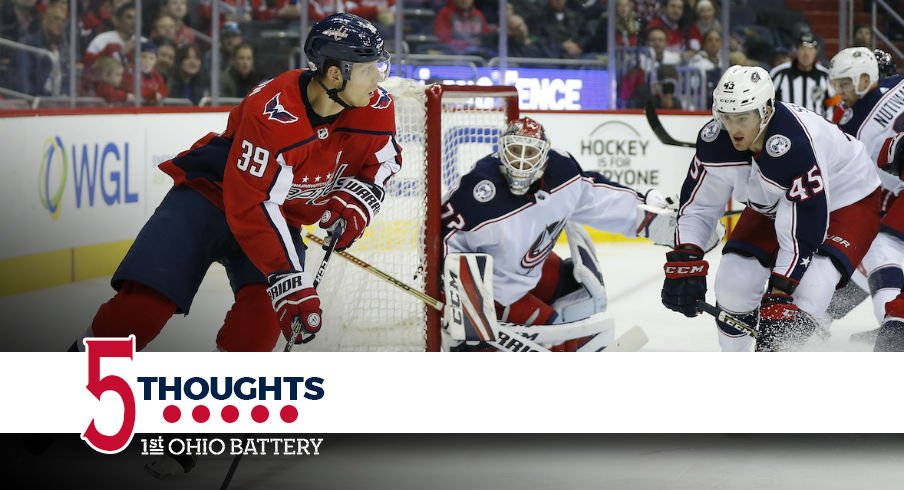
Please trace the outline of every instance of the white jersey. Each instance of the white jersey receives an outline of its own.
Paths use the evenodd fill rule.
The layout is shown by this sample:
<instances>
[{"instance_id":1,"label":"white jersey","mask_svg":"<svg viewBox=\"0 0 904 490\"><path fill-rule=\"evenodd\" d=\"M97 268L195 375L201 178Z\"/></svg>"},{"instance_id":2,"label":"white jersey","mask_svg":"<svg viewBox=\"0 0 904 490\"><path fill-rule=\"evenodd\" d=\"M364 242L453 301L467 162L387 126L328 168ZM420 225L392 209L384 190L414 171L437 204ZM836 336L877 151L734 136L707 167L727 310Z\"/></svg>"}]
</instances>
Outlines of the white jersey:
<instances>
[{"instance_id":1,"label":"white jersey","mask_svg":"<svg viewBox=\"0 0 904 490\"><path fill-rule=\"evenodd\" d=\"M638 207L643 201L643 197L633 190L610 181L597 172L583 171L571 155L550 150L547 169L536 192L519 196L511 193L505 178L500 171L500 161L494 154L481 159L444 201L442 214L444 253L487 253L494 258L494 299L504 307L512 304L533 289L540 279L543 264L551 252L566 223L570 221L635 238Z\"/></svg>"},{"instance_id":2,"label":"white jersey","mask_svg":"<svg viewBox=\"0 0 904 490\"><path fill-rule=\"evenodd\" d=\"M699 132L696 146L697 151L682 188L676 239L676 244L693 244L703 247L731 197L753 209L774 219L779 249L773 273L799 283L812 256L825 239L831 212L859 201L877 189L879 180L875 166L862 143L844 133L820 115L793 104L776 102L775 112L765 132L765 142L759 155L735 150L729 136L714 119Z\"/></svg>"},{"instance_id":3,"label":"white jersey","mask_svg":"<svg viewBox=\"0 0 904 490\"><path fill-rule=\"evenodd\" d=\"M881 80L877 87L868 93L851 107L846 109L838 122L843 131L854 136L864 143L873 161L878 161L880 151L887 139L899 133L904 132L904 75L898 75ZM904 189L904 183L899 177L883 172L879 172L883 187L897 194Z\"/></svg>"}]
</instances>

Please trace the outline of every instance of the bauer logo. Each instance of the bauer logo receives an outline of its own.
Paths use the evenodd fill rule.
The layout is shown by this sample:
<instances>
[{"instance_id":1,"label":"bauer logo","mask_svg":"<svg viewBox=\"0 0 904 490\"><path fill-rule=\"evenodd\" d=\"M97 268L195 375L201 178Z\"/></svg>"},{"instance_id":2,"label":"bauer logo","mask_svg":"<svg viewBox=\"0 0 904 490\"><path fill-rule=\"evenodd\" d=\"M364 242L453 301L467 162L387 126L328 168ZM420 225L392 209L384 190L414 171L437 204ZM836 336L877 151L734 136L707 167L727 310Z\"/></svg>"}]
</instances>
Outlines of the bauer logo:
<instances>
[{"instance_id":1,"label":"bauer logo","mask_svg":"<svg viewBox=\"0 0 904 490\"><path fill-rule=\"evenodd\" d=\"M132 190L135 186L131 181L130 154L130 146L128 142L112 142L86 143L78 142L66 145L60 135L45 139L38 176L38 196L42 206L49 212L52 220L57 220L60 216L64 203L63 199L67 189L71 187L75 208L91 208L102 205L109 206L139 202L138 193Z\"/></svg>"},{"instance_id":2,"label":"bauer logo","mask_svg":"<svg viewBox=\"0 0 904 490\"><path fill-rule=\"evenodd\" d=\"M111 361L116 358L133 360L135 349L135 336L127 338L89 338L84 340L88 361L88 390L99 402L104 394L111 394L121 400L122 416L116 431L112 434L101 432L97 426L110 428L110 420L97 420L110 414L102 410L90 422L81 438L95 450L109 454L118 453L128 446L133 437L136 420L140 417L143 422L171 427L173 432L205 432L205 428L237 423L241 426L264 424L275 431L292 431L301 417L299 407L303 401L316 401L325 397L324 378L314 376L198 376L191 373L193 365L185 365L186 375L164 376L136 376L130 380L128 375L120 376L114 372L101 375L101 360L108 372L111 366L123 367L122 361Z\"/></svg>"},{"instance_id":3,"label":"bauer logo","mask_svg":"<svg viewBox=\"0 0 904 490\"><path fill-rule=\"evenodd\" d=\"M659 169L640 169L634 168L639 160L647 156L650 140L642 135L630 124L619 121L609 121L597 126L585 137L580 140L580 154L583 160L595 159L600 172L607 178L628 186L658 186L660 182Z\"/></svg>"}]
</instances>

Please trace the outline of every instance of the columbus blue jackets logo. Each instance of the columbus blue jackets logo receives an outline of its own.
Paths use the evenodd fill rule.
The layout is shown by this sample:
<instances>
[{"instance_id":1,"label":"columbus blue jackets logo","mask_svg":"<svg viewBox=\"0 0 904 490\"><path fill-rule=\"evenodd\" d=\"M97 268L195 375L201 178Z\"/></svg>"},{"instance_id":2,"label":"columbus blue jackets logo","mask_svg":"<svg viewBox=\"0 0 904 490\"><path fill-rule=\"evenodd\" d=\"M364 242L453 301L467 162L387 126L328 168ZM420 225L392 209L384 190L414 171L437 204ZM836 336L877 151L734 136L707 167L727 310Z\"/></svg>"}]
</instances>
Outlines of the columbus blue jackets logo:
<instances>
[{"instance_id":1,"label":"columbus blue jackets logo","mask_svg":"<svg viewBox=\"0 0 904 490\"><path fill-rule=\"evenodd\" d=\"M790 139L783 135L774 135L768 139L765 144L767 154L772 157L779 157L790 151L791 143Z\"/></svg>"},{"instance_id":2,"label":"columbus blue jackets logo","mask_svg":"<svg viewBox=\"0 0 904 490\"><path fill-rule=\"evenodd\" d=\"M848 123L852 118L854 114L852 109L850 108L846 108L839 122L837 123L840 125L844 125Z\"/></svg>"},{"instance_id":3,"label":"columbus blue jackets logo","mask_svg":"<svg viewBox=\"0 0 904 490\"><path fill-rule=\"evenodd\" d=\"M298 118L286 110L279 100L281 93L278 93L266 103L263 114L268 116L268 120L275 120L283 124L287 124L297 122Z\"/></svg>"},{"instance_id":4,"label":"columbus blue jackets logo","mask_svg":"<svg viewBox=\"0 0 904 490\"><path fill-rule=\"evenodd\" d=\"M721 129L721 125L716 121L712 121L705 126L701 132L701 139L706 142L713 142L717 137Z\"/></svg>"},{"instance_id":5,"label":"columbus blue jackets logo","mask_svg":"<svg viewBox=\"0 0 904 490\"><path fill-rule=\"evenodd\" d=\"M533 243L526 255L522 257L521 266L527 269L531 269L543 263L554 247L559 236L567 223L567 219L563 219L545 227L541 233Z\"/></svg>"},{"instance_id":6,"label":"columbus blue jackets logo","mask_svg":"<svg viewBox=\"0 0 904 490\"><path fill-rule=\"evenodd\" d=\"M389 107L391 102L391 98L388 92L383 88L378 86L377 89L379 96L375 102L371 106L372 108L379 109L384 109Z\"/></svg>"},{"instance_id":7,"label":"columbus blue jackets logo","mask_svg":"<svg viewBox=\"0 0 904 490\"><path fill-rule=\"evenodd\" d=\"M483 180L474 187L473 195L475 200L482 203L490 201L496 195L496 186L489 180Z\"/></svg>"}]
</instances>

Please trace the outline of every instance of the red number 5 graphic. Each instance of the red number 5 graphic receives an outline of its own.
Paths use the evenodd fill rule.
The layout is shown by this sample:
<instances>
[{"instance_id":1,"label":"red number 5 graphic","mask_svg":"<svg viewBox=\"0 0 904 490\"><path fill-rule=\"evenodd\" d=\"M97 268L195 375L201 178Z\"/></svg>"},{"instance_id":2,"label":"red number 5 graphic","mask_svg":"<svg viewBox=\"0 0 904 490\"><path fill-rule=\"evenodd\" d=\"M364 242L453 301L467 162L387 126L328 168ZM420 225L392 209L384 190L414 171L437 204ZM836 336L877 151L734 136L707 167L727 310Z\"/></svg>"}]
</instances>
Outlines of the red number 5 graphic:
<instances>
[{"instance_id":1,"label":"red number 5 graphic","mask_svg":"<svg viewBox=\"0 0 904 490\"><path fill-rule=\"evenodd\" d=\"M135 337L131 336L127 339L86 339L85 343L88 356L88 380L87 389L99 400L104 392L113 392L119 396L123 405L123 416L122 423L118 431L112 435L106 435L97 430L94 419L81 437L94 449L100 452L110 454L118 453L128 446L132 438L136 415L136 408L134 395L128 383L121 377L114 375L100 376L100 362L102 358L125 358L132 359L135 349Z\"/></svg>"}]
</instances>

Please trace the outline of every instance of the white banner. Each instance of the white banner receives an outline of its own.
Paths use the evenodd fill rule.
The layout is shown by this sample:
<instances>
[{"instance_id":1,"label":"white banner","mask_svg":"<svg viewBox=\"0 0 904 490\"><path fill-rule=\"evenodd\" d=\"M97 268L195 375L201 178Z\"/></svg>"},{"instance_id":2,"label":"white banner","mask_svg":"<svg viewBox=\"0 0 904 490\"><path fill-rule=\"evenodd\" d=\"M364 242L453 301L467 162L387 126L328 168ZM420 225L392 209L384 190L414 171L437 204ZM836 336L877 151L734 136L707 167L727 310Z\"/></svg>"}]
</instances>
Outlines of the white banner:
<instances>
[{"instance_id":1,"label":"white banner","mask_svg":"<svg viewBox=\"0 0 904 490\"><path fill-rule=\"evenodd\" d=\"M899 369L899 356L867 353L807 353L760 355L726 355L718 353L685 353L574 355L540 354L312 353L281 354L199 353L138 353L130 360L128 340L118 339L115 344L91 345L98 370L90 374L88 353L6 353L0 360L0 370L6 373L5 392L16 395L0 406L0 433L43 432L84 433L93 420L98 432L109 436L123 430L130 438L133 433L462 433L713 433L736 432L771 433L880 433L904 431L904 419L896 415L903 398L890 379ZM134 422L132 428L123 422L123 406ZM100 395L100 402L88 390Z\"/></svg>"}]
</instances>

